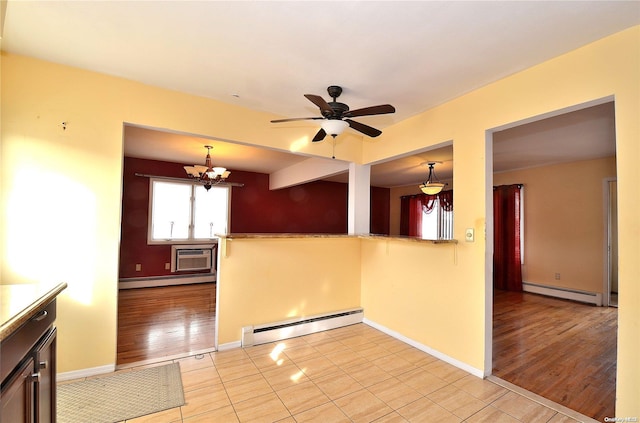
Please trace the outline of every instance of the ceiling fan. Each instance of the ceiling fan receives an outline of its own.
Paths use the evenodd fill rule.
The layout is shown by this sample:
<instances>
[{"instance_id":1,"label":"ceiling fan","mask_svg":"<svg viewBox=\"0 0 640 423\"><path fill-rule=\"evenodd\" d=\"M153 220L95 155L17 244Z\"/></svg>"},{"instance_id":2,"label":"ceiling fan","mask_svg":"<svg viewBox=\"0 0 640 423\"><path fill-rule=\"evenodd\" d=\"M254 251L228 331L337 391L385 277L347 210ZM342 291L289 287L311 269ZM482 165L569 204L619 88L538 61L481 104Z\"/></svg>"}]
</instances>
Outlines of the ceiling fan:
<instances>
[{"instance_id":1,"label":"ceiling fan","mask_svg":"<svg viewBox=\"0 0 640 423\"><path fill-rule=\"evenodd\" d=\"M354 110L349 110L349 106L335 100L342 94L342 88L339 86L328 86L327 91L334 101L326 102L321 96L310 94L303 95L319 108L322 116L316 117L293 118L273 120L270 122L277 123L304 120L323 120L321 127L312 140L314 142L322 141L328 133L334 138L338 135L342 133L347 126L368 136L373 137L379 136L382 132L377 129L350 119L355 117L386 114L395 112L395 108L391 105L387 104L362 108Z\"/></svg>"}]
</instances>

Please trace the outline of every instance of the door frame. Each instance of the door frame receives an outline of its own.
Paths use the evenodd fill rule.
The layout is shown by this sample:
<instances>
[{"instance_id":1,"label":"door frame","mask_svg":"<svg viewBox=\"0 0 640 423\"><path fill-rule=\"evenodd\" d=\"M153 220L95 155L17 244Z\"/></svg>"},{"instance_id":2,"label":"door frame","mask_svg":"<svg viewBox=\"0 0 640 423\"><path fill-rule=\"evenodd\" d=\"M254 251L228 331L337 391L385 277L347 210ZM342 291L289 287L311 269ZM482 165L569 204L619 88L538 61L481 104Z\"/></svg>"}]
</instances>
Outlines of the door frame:
<instances>
[{"instance_id":1,"label":"door frame","mask_svg":"<svg viewBox=\"0 0 640 423\"><path fill-rule=\"evenodd\" d=\"M611 219L612 215L610 182L617 182L617 177L610 177L603 179L603 209L604 223L603 228L604 232L603 243L603 256L604 260L603 279L603 287L602 306L606 307L610 306L611 282L612 259L611 255L612 235L612 230Z\"/></svg>"}]
</instances>

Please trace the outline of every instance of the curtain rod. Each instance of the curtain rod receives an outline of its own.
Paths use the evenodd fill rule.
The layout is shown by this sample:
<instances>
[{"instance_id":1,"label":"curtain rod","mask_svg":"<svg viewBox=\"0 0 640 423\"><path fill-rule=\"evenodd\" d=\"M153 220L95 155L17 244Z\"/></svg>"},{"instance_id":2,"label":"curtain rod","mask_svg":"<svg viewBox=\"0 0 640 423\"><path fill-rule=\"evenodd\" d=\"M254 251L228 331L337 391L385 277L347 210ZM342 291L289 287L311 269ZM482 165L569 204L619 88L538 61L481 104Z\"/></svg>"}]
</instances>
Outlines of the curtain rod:
<instances>
[{"instance_id":1,"label":"curtain rod","mask_svg":"<svg viewBox=\"0 0 640 423\"><path fill-rule=\"evenodd\" d=\"M493 189L495 190L497 187L502 186L517 186L518 188L522 188L524 184L522 183L518 183L516 184L512 184L504 185L494 186Z\"/></svg>"},{"instance_id":2,"label":"curtain rod","mask_svg":"<svg viewBox=\"0 0 640 423\"><path fill-rule=\"evenodd\" d=\"M187 182L188 181L193 183L198 181L194 179L186 178L172 177L166 176L154 175L135 173L135 176L142 177L162 179L167 180L171 180ZM211 186L229 186L244 187L244 183L228 182L220 182Z\"/></svg>"},{"instance_id":3,"label":"curtain rod","mask_svg":"<svg viewBox=\"0 0 640 423\"><path fill-rule=\"evenodd\" d=\"M414 197L427 196L431 194L417 193L416 194L412 194L399 196L399 198L407 198ZM448 190L445 190L441 191L437 194L433 194L433 196L437 196L442 193L452 192L454 190L452 189Z\"/></svg>"}]
</instances>

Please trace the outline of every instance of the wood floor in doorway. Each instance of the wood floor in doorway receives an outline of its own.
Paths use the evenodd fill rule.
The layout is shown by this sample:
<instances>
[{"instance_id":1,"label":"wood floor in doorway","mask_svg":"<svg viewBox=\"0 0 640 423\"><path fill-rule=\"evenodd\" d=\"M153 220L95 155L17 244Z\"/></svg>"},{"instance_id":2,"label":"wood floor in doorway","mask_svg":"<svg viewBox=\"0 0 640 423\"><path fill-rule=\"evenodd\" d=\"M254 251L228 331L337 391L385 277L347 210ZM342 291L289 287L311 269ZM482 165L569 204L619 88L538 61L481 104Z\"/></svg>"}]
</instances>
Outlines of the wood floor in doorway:
<instances>
[{"instance_id":1,"label":"wood floor in doorway","mask_svg":"<svg viewBox=\"0 0 640 423\"><path fill-rule=\"evenodd\" d=\"M616 373L617 323L617 308L599 307L527 293L496 291L494 295L493 346L493 375L557 403L600 421L604 421L604 417L614 417Z\"/></svg>"},{"instance_id":2,"label":"wood floor in doorway","mask_svg":"<svg viewBox=\"0 0 640 423\"><path fill-rule=\"evenodd\" d=\"M213 349L215 345L216 283L202 283L198 284L148 288L125 289L119 291L118 310L117 366L165 358L180 355L192 354L199 351Z\"/></svg>"}]
</instances>

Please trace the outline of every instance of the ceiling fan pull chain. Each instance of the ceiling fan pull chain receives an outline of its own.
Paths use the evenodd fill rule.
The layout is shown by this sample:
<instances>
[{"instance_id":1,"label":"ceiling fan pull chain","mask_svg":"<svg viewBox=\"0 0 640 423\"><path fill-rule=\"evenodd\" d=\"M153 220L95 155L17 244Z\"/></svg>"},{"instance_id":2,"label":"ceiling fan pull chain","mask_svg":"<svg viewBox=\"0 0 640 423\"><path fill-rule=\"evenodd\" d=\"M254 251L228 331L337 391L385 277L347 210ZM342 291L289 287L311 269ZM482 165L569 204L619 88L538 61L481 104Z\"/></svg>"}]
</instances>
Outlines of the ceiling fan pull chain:
<instances>
[{"instance_id":1,"label":"ceiling fan pull chain","mask_svg":"<svg viewBox=\"0 0 640 423\"><path fill-rule=\"evenodd\" d=\"M333 137L332 142L332 159L335 159L335 147L336 141L335 137Z\"/></svg>"}]
</instances>

